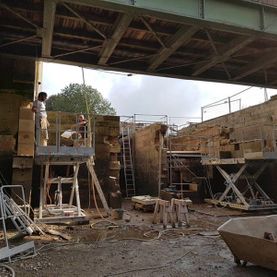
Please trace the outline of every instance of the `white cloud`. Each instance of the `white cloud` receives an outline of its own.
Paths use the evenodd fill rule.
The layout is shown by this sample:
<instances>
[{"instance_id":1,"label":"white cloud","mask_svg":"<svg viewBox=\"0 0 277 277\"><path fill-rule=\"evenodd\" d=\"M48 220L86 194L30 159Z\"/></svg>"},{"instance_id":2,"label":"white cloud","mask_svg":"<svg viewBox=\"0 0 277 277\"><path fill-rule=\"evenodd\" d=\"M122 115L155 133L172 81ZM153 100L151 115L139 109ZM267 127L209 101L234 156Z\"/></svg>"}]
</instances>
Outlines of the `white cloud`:
<instances>
[{"instance_id":1,"label":"white cloud","mask_svg":"<svg viewBox=\"0 0 277 277\"><path fill-rule=\"evenodd\" d=\"M127 74L115 72L85 69L85 82L98 90L104 97L108 99L116 110L118 115L149 114L167 115L171 117L201 117L201 107L230 96L248 87L235 85L216 83L184 80L169 78L156 77L143 75L133 75L128 77ZM60 90L71 83L82 83L82 72L80 67L49 63L44 63L43 68L43 80L42 84L43 90L47 91L50 95L59 93ZM242 107L245 107L263 102L264 98L264 90L259 88L253 88L238 96L231 99L233 101L231 107L233 111L238 110L240 101ZM205 109L204 118L206 119L220 115L228 112L228 103L221 105L215 105L214 107ZM276 94L276 90L268 90L269 96ZM171 119L179 122L186 121L185 119Z\"/></svg>"},{"instance_id":2,"label":"white cloud","mask_svg":"<svg viewBox=\"0 0 277 277\"><path fill-rule=\"evenodd\" d=\"M58 94L62 88L63 88L71 83L81 83L82 81L82 76L81 69L75 66L69 66L60 64L50 63L43 63L43 71L42 90L46 91L49 95Z\"/></svg>"}]
</instances>

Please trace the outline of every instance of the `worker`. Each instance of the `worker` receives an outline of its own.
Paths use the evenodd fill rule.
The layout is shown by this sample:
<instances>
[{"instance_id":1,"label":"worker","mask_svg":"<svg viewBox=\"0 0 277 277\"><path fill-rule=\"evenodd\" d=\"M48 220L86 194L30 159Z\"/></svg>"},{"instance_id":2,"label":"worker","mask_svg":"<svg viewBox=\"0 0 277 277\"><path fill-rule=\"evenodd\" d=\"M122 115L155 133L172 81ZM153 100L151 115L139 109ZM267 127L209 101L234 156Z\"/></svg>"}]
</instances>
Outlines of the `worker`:
<instances>
[{"instance_id":1,"label":"worker","mask_svg":"<svg viewBox=\"0 0 277 277\"><path fill-rule=\"evenodd\" d=\"M79 116L77 125L78 131L80 134L82 138L82 139L87 138L87 121L84 116L85 115L81 114Z\"/></svg>"},{"instance_id":2,"label":"worker","mask_svg":"<svg viewBox=\"0 0 277 277\"><path fill-rule=\"evenodd\" d=\"M80 114L78 118L77 123L71 127L72 130L76 130L76 134L74 146L86 146L87 142L88 134L88 125L87 127L88 122L87 120L83 114Z\"/></svg>"},{"instance_id":3,"label":"worker","mask_svg":"<svg viewBox=\"0 0 277 277\"><path fill-rule=\"evenodd\" d=\"M47 146L48 136L48 131L49 123L47 119L46 105L45 102L47 98L47 93L45 92L40 92L37 99L33 103L32 111L35 113L36 117L36 141L37 145L42 146Z\"/></svg>"}]
</instances>

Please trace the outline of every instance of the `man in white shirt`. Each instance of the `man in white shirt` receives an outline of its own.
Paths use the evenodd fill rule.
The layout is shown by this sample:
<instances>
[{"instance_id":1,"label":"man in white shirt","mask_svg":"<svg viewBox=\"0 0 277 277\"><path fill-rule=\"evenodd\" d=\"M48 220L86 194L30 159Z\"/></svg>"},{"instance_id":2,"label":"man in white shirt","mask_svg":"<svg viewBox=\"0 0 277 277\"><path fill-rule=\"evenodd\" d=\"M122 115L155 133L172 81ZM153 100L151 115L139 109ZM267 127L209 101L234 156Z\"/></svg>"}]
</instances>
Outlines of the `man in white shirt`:
<instances>
[{"instance_id":1,"label":"man in white shirt","mask_svg":"<svg viewBox=\"0 0 277 277\"><path fill-rule=\"evenodd\" d=\"M47 129L49 125L47 118L46 107L45 102L47 98L47 93L45 92L40 92L38 95L38 99L33 102L33 104L32 111L36 113L36 143L41 146L47 146L48 136L48 131ZM39 144L37 143L40 142Z\"/></svg>"}]
</instances>

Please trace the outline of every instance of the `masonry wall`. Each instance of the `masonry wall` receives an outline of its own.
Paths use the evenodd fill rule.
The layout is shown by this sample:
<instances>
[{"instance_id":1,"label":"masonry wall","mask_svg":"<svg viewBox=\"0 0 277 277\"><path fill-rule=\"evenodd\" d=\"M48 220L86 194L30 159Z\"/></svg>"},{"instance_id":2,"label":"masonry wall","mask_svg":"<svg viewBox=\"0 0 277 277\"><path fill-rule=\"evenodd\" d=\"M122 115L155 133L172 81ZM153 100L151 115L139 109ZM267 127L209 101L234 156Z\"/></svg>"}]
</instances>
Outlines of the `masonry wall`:
<instances>
[{"instance_id":1,"label":"masonry wall","mask_svg":"<svg viewBox=\"0 0 277 277\"><path fill-rule=\"evenodd\" d=\"M160 177L163 178L163 166L161 166L161 160L164 159L164 154L161 148L164 143L164 135L167 128L163 125L158 124L154 124L137 130L134 136L134 146L135 172L136 190L137 194L149 194L153 196L157 196L159 191ZM160 172L161 167L161 174Z\"/></svg>"},{"instance_id":2,"label":"masonry wall","mask_svg":"<svg viewBox=\"0 0 277 277\"><path fill-rule=\"evenodd\" d=\"M96 116L95 127L95 149L96 153L95 158L95 170L104 193L108 202L111 207L116 208L121 206L121 195L119 192L119 187L115 185L119 183L120 163L119 159L120 149L120 145L118 140L120 133L120 117L116 116Z\"/></svg>"},{"instance_id":3,"label":"masonry wall","mask_svg":"<svg viewBox=\"0 0 277 277\"><path fill-rule=\"evenodd\" d=\"M277 125L277 98L273 97L272 99L262 104L250 107L246 109L190 126L181 130L178 136L172 139L172 144L184 144L184 150L191 150L198 151L205 154L212 154L219 158L232 158L243 157L242 150L246 153L258 153L264 149L273 150L272 142L274 139L272 132L272 126ZM258 181L269 195L277 202L277 163L273 162L265 172L261 176ZM209 137L212 139L208 142ZM270 128L268 132L266 128ZM242 140L249 142L242 142Z\"/></svg>"},{"instance_id":4,"label":"masonry wall","mask_svg":"<svg viewBox=\"0 0 277 277\"><path fill-rule=\"evenodd\" d=\"M24 169L22 163L18 163L18 158L15 164L15 168L13 171L13 158L18 155L19 122L20 116L20 108L26 107L33 99L34 89L34 83L35 63L34 61L11 58L1 56L0 59L0 136L0 170L8 184L24 184L26 180L28 183L28 187L30 190L32 178L32 168Z\"/></svg>"},{"instance_id":5,"label":"masonry wall","mask_svg":"<svg viewBox=\"0 0 277 277\"><path fill-rule=\"evenodd\" d=\"M241 148L244 148L245 153L249 147L249 151L258 152L264 149L269 150L273 147L272 143L273 137L272 126L277 124L277 98L272 98L271 100L259 105L253 106L240 111L236 112L197 124L194 124L181 130L176 138L172 138L172 143L176 144L180 143L185 145L186 150L193 150L208 154L211 149L217 149L219 153L214 153L220 157L220 151L225 152L229 151L231 156L235 158L242 156L242 151L239 152L235 144L243 144ZM264 140L264 145L260 144L262 139ZM256 140L255 144L252 142Z\"/></svg>"}]
</instances>

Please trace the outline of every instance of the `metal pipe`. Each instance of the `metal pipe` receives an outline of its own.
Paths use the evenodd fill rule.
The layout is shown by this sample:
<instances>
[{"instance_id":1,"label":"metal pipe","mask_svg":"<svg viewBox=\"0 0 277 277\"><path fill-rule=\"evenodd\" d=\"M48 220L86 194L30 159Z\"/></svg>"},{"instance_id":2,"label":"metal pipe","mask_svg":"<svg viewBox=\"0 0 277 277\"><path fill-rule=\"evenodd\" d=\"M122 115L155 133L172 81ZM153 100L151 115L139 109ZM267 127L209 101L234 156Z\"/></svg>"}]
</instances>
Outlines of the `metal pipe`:
<instances>
[{"instance_id":1,"label":"metal pipe","mask_svg":"<svg viewBox=\"0 0 277 277\"><path fill-rule=\"evenodd\" d=\"M232 98L228 97L228 101L229 113L231 113L231 99Z\"/></svg>"},{"instance_id":2,"label":"metal pipe","mask_svg":"<svg viewBox=\"0 0 277 277\"><path fill-rule=\"evenodd\" d=\"M204 120L204 107L205 106L201 107L201 122L205 121Z\"/></svg>"}]
</instances>

